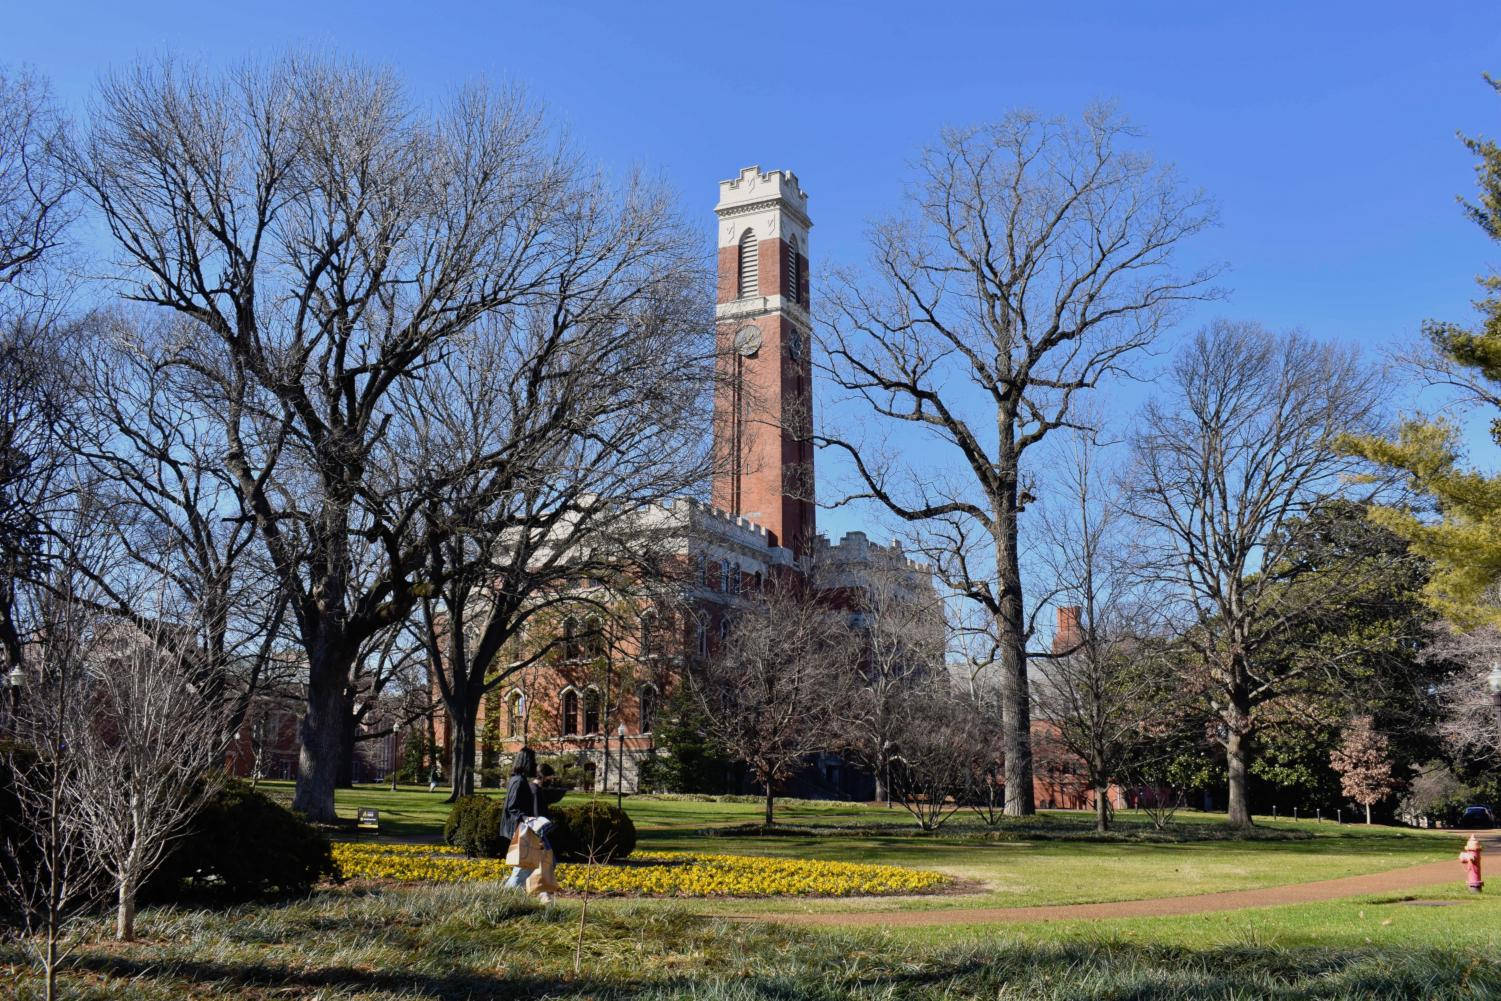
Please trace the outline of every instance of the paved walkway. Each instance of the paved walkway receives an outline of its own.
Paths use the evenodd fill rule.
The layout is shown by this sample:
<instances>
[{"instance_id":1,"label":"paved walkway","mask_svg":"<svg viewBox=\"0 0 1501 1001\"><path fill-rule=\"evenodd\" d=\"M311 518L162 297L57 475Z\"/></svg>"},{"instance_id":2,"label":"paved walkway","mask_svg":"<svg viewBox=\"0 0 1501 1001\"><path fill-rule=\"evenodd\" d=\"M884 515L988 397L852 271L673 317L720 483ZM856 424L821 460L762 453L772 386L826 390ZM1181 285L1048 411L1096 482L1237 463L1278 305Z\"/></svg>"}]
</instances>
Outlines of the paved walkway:
<instances>
[{"instance_id":1,"label":"paved walkway","mask_svg":"<svg viewBox=\"0 0 1501 1001\"><path fill-rule=\"evenodd\" d=\"M830 925L848 927L888 927L1083 920L1183 915L1297 904L1376 894L1402 894L1443 883L1462 884L1462 868L1453 859L1367 874L1289 885L1197 895L1085 904L892 911L861 911L746 915L744 919L803 925ZM1496 832L1483 832L1491 866L1501 864L1501 847ZM1455 840L1455 856L1463 843Z\"/></svg>"}]
</instances>

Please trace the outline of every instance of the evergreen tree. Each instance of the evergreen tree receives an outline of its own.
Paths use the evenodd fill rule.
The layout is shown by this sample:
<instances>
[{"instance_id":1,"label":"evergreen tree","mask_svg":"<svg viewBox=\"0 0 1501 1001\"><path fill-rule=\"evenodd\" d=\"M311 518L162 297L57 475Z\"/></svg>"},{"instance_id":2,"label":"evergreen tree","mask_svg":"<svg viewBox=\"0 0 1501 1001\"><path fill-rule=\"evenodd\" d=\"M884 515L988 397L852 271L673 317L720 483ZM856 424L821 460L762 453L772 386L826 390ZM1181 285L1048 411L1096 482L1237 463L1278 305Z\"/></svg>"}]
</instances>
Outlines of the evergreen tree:
<instances>
[{"instance_id":1,"label":"evergreen tree","mask_svg":"<svg viewBox=\"0 0 1501 1001\"><path fill-rule=\"evenodd\" d=\"M732 761L708 736L702 710L685 685L678 685L654 727L658 754L642 764L642 781L645 786L669 792L715 794L726 792Z\"/></svg>"}]
</instances>

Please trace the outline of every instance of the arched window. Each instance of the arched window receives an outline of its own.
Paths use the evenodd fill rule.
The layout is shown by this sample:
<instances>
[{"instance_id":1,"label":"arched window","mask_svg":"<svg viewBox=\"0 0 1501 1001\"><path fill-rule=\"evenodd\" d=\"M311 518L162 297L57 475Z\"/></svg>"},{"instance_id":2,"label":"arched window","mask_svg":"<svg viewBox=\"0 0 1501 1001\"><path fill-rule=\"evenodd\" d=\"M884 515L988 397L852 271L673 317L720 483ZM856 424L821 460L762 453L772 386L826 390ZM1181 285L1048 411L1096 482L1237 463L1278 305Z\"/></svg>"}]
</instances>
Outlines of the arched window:
<instances>
[{"instance_id":1,"label":"arched window","mask_svg":"<svg viewBox=\"0 0 1501 1001\"><path fill-rule=\"evenodd\" d=\"M657 647L658 641L658 617L655 610L649 609L642 613L640 617L639 654L643 661L656 657L658 653Z\"/></svg>"},{"instance_id":2,"label":"arched window","mask_svg":"<svg viewBox=\"0 0 1501 1001\"><path fill-rule=\"evenodd\" d=\"M746 298L759 294L758 268L759 247L754 231L748 228L742 235L739 242L739 269L738 298Z\"/></svg>"},{"instance_id":3,"label":"arched window","mask_svg":"<svg viewBox=\"0 0 1501 1001\"><path fill-rule=\"evenodd\" d=\"M569 688L563 692L561 702L561 732L564 736L578 734L578 695L575 689Z\"/></svg>"},{"instance_id":4,"label":"arched window","mask_svg":"<svg viewBox=\"0 0 1501 1001\"><path fill-rule=\"evenodd\" d=\"M582 652L578 632L578 623L574 616L570 615L563 619L563 638L564 658L568 660L576 660L582 656Z\"/></svg>"},{"instance_id":5,"label":"arched window","mask_svg":"<svg viewBox=\"0 0 1501 1001\"><path fill-rule=\"evenodd\" d=\"M639 712L638 717L638 732L644 734L653 732L654 721L657 698L657 692L655 687L648 683L643 683L638 688L637 692Z\"/></svg>"},{"instance_id":6,"label":"arched window","mask_svg":"<svg viewBox=\"0 0 1501 1001\"><path fill-rule=\"evenodd\" d=\"M709 633L707 619L702 613L696 616L696 646L699 658L707 658L709 651Z\"/></svg>"},{"instance_id":7,"label":"arched window","mask_svg":"<svg viewBox=\"0 0 1501 1001\"><path fill-rule=\"evenodd\" d=\"M730 628L730 624L727 618L720 619L718 630L718 638L721 645L723 645L729 634Z\"/></svg>"},{"instance_id":8,"label":"arched window","mask_svg":"<svg viewBox=\"0 0 1501 1001\"><path fill-rule=\"evenodd\" d=\"M709 583L709 579L708 560L706 554L701 554L697 557L699 582L701 586L707 587Z\"/></svg>"},{"instance_id":9,"label":"arched window","mask_svg":"<svg viewBox=\"0 0 1501 1001\"><path fill-rule=\"evenodd\" d=\"M783 295L795 302L801 301L800 294L800 281L799 248L796 236L789 236L784 246L783 277Z\"/></svg>"},{"instance_id":10,"label":"arched window","mask_svg":"<svg viewBox=\"0 0 1501 1001\"><path fill-rule=\"evenodd\" d=\"M523 714L524 696L519 690L511 692L507 698L507 734L512 737L521 737L523 733Z\"/></svg>"},{"instance_id":11,"label":"arched window","mask_svg":"<svg viewBox=\"0 0 1501 1001\"><path fill-rule=\"evenodd\" d=\"M584 712L583 733L588 734L597 734L601 732L601 700L599 690L591 686L585 691L584 700Z\"/></svg>"},{"instance_id":12,"label":"arched window","mask_svg":"<svg viewBox=\"0 0 1501 1001\"><path fill-rule=\"evenodd\" d=\"M753 576L753 589L759 592L762 588L763 582L761 571L756 571Z\"/></svg>"},{"instance_id":13,"label":"arched window","mask_svg":"<svg viewBox=\"0 0 1501 1001\"><path fill-rule=\"evenodd\" d=\"M591 658L605 657L607 649L605 630L600 616L590 616L586 621L586 628L584 640L584 655Z\"/></svg>"},{"instance_id":14,"label":"arched window","mask_svg":"<svg viewBox=\"0 0 1501 1001\"><path fill-rule=\"evenodd\" d=\"M731 572L729 560L722 560L720 563L720 571L721 581L720 590L724 593L729 593L731 585Z\"/></svg>"},{"instance_id":15,"label":"arched window","mask_svg":"<svg viewBox=\"0 0 1501 1001\"><path fill-rule=\"evenodd\" d=\"M742 570L739 564L737 563L732 565L729 583L730 583L730 592L734 594L739 594L742 590Z\"/></svg>"}]
</instances>

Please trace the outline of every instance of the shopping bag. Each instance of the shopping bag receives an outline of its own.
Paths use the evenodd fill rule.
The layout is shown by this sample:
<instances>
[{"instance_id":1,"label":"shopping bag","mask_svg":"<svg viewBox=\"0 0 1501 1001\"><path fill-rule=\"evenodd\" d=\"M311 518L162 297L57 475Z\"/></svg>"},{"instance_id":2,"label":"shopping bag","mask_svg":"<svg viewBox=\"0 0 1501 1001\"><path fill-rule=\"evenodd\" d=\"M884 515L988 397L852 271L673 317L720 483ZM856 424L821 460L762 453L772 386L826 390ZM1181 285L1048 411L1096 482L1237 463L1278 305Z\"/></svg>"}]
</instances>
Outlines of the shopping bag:
<instances>
[{"instance_id":1,"label":"shopping bag","mask_svg":"<svg viewBox=\"0 0 1501 1001\"><path fill-rule=\"evenodd\" d=\"M540 842L535 833L523 826L518 827L509 844L506 859L507 864L524 869L535 869L540 861L541 849Z\"/></svg>"},{"instance_id":2,"label":"shopping bag","mask_svg":"<svg viewBox=\"0 0 1501 1001\"><path fill-rule=\"evenodd\" d=\"M554 855L551 851L543 850L540 854L539 864L528 878L525 887L528 894L535 895L545 892L550 893L559 892L561 888L555 878Z\"/></svg>"}]
</instances>

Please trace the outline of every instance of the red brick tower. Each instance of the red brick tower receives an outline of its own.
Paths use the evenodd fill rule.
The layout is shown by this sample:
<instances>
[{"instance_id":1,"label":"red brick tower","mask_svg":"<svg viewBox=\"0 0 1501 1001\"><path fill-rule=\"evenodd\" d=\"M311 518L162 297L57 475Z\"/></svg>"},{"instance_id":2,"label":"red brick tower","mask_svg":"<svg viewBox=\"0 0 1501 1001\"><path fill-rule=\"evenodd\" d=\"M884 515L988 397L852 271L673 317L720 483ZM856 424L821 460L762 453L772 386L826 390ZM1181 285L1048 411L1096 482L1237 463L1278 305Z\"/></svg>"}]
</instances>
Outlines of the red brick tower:
<instances>
[{"instance_id":1,"label":"red brick tower","mask_svg":"<svg viewBox=\"0 0 1501 1001\"><path fill-rule=\"evenodd\" d=\"M718 282L716 320L723 361L715 408L715 445L720 464L713 483L713 505L760 524L770 532L772 543L791 549L798 557L808 554L815 531L809 310L807 197L791 172L748 167L735 179L721 182L718 206Z\"/></svg>"}]
</instances>

